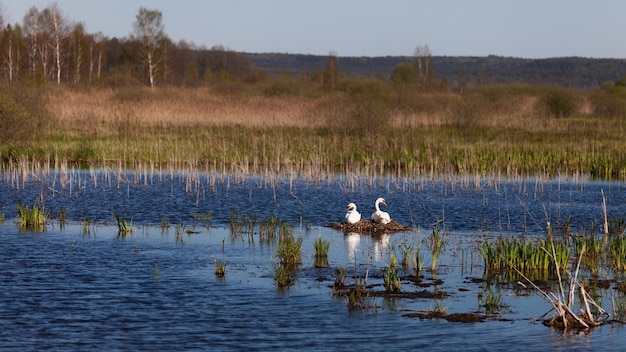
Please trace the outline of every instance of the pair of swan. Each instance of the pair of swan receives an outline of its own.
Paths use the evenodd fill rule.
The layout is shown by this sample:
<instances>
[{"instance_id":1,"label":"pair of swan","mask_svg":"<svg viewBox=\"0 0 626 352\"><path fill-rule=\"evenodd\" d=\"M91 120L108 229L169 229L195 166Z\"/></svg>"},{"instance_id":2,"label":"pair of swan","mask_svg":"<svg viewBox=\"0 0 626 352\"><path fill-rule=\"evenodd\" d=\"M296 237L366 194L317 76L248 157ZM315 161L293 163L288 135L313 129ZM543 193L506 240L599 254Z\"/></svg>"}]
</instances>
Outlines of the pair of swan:
<instances>
[{"instance_id":1,"label":"pair of swan","mask_svg":"<svg viewBox=\"0 0 626 352\"><path fill-rule=\"evenodd\" d=\"M387 204L384 198L381 197L376 200L375 205L375 211L370 218L375 222L381 224L388 224L391 220L389 213L380 210L380 204L387 205ZM350 224L355 224L361 220L361 214L357 210L356 203L349 203L347 207L347 212L345 216L346 221Z\"/></svg>"}]
</instances>

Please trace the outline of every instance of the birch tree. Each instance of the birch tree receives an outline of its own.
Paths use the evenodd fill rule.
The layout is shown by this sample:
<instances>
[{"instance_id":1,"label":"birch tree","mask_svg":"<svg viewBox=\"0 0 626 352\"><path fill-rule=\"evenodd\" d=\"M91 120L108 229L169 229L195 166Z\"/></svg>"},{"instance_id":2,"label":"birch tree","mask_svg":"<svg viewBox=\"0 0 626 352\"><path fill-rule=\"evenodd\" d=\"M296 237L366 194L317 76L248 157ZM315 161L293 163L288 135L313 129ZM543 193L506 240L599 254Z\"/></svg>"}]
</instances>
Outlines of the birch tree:
<instances>
[{"instance_id":1,"label":"birch tree","mask_svg":"<svg viewBox=\"0 0 626 352\"><path fill-rule=\"evenodd\" d=\"M415 48L414 55L414 62L417 69L419 73L420 80L419 84L419 88L423 91L428 92L430 89L434 79L434 70L432 60L432 56L430 51L427 45L423 46L424 47L419 46Z\"/></svg>"},{"instance_id":2,"label":"birch tree","mask_svg":"<svg viewBox=\"0 0 626 352\"><path fill-rule=\"evenodd\" d=\"M142 61L146 68L151 88L156 85L156 74L158 73L159 61L159 52L164 34L164 26L162 22L162 13L157 10L149 10L141 6L136 17L136 21L133 25L133 32L132 37L140 43L142 51Z\"/></svg>"}]
</instances>

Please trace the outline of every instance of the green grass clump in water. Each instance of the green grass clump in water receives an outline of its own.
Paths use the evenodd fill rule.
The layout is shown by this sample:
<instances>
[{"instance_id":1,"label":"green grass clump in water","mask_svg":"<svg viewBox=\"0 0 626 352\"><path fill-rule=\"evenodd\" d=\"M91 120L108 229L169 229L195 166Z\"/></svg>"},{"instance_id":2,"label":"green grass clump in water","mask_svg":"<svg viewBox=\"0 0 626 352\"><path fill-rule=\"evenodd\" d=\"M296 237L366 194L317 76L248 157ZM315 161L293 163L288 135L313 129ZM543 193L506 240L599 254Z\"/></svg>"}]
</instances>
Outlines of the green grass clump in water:
<instances>
[{"instance_id":1,"label":"green grass clump in water","mask_svg":"<svg viewBox=\"0 0 626 352\"><path fill-rule=\"evenodd\" d=\"M226 262L220 262L215 259L214 260L214 264L216 269L215 271L215 275L219 277L224 277L226 273Z\"/></svg>"},{"instance_id":2,"label":"green grass clump in water","mask_svg":"<svg viewBox=\"0 0 626 352\"><path fill-rule=\"evenodd\" d=\"M35 205L31 208L18 202L17 206L19 218L19 222L20 228L25 229L44 230L47 221L48 215L46 210L42 207Z\"/></svg>"},{"instance_id":3,"label":"green grass clump in water","mask_svg":"<svg viewBox=\"0 0 626 352\"><path fill-rule=\"evenodd\" d=\"M301 250L303 239L302 237L295 238L292 234L281 236L276 250L276 254L280 261L281 265L296 266L302 263L301 256Z\"/></svg>"},{"instance_id":4,"label":"green grass clump in water","mask_svg":"<svg viewBox=\"0 0 626 352\"><path fill-rule=\"evenodd\" d=\"M113 216L117 225L118 229L118 233L123 236L128 235L126 234L131 233L135 230L134 229L132 225L132 219L130 220L126 220L123 216L116 212L113 212Z\"/></svg>"},{"instance_id":5,"label":"green grass clump in water","mask_svg":"<svg viewBox=\"0 0 626 352\"><path fill-rule=\"evenodd\" d=\"M330 241L324 240L319 236L314 242L314 248L315 252L314 257L314 265L317 267L328 267L329 265L328 257L328 253L330 246Z\"/></svg>"}]
</instances>

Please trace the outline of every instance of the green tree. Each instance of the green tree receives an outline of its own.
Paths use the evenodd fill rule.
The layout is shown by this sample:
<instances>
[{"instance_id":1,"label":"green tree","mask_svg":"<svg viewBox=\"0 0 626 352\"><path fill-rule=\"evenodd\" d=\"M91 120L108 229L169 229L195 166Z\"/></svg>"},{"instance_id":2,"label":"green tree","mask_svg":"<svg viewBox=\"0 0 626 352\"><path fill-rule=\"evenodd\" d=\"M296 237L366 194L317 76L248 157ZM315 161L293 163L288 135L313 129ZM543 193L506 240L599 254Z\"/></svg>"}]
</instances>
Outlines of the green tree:
<instances>
[{"instance_id":1,"label":"green tree","mask_svg":"<svg viewBox=\"0 0 626 352\"><path fill-rule=\"evenodd\" d=\"M153 87L156 85L156 75L158 71L159 63L159 52L161 49L162 40L165 36L164 31L164 25L162 21L162 13L157 10L150 10L141 6L136 17L136 21L133 25L133 31L132 38L141 44L142 53L142 57L141 61L146 65L150 86Z\"/></svg>"},{"instance_id":2,"label":"green tree","mask_svg":"<svg viewBox=\"0 0 626 352\"><path fill-rule=\"evenodd\" d=\"M406 86L415 86L419 81L420 77L419 72L413 64L407 62L396 65L391 76L391 81L395 84Z\"/></svg>"}]
</instances>

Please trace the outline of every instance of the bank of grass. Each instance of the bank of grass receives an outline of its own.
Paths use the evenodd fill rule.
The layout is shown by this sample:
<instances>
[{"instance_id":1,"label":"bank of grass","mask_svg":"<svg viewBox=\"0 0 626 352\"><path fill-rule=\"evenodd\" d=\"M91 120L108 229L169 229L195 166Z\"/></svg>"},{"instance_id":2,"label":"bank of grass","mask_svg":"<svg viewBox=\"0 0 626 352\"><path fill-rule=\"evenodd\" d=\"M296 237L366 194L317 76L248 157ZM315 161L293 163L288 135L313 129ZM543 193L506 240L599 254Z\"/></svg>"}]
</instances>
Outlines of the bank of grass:
<instances>
[{"instance_id":1,"label":"bank of grass","mask_svg":"<svg viewBox=\"0 0 626 352\"><path fill-rule=\"evenodd\" d=\"M390 172L411 175L418 173L467 173L521 175L526 174L589 173L595 177L620 178L626 174L626 122L622 116L599 117L588 111L587 95L555 88L512 85L475 88L464 95L453 93L419 94L356 81L343 84L342 91L328 92L311 88L298 90L293 94L266 94L267 90L238 89L225 92L214 88L168 88L152 90L147 88L134 87L117 90L91 88L84 90L64 88L48 89L47 110L54 116L47 128L38 131L36 139L0 144L0 158L5 161L26 157L32 160L62 160L81 165L121 164L126 168L143 163L180 166L190 164L227 171L233 170L260 173L265 171L378 172Z\"/></svg>"}]
</instances>

